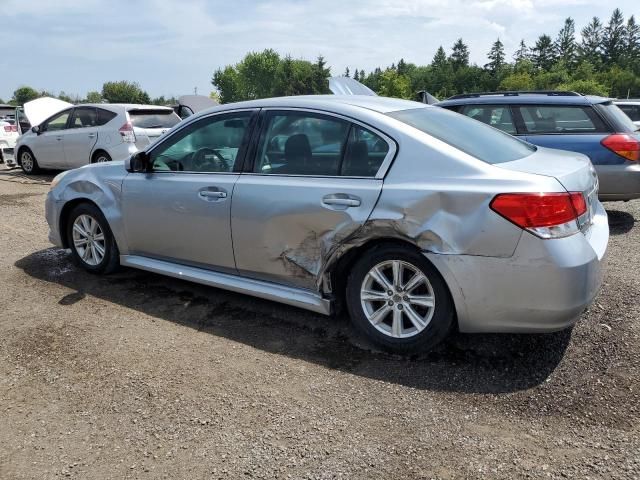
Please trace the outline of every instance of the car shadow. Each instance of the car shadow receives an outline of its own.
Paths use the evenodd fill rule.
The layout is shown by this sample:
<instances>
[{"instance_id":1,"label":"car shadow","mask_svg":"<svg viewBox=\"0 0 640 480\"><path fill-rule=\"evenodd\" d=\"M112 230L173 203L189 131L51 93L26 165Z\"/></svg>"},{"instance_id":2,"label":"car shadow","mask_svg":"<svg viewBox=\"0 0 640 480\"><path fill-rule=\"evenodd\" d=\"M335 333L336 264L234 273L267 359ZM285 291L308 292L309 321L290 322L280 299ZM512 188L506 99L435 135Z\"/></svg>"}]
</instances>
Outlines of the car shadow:
<instances>
[{"instance_id":1,"label":"car shadow","mask_svg":"<svg viewBox=\"0 0 640 480\"><path fill-rule=\"evenodd\" d=\"M50 184L53 177L59 173L59 171L49 170L43 170L39 175L26 175L19 166L9 167L5 164L2 164L0 170L0 181L7 182L11 182L25 184L44 184L42 185Z\"/></svg>"},{"instance_id":2,"label":"car shadow","mask_svg":"<svg viewBox=\"0 0 640 480\"><path fill-rule=\"evenodd\" d=\"M623 211L615 210L611 210L607 209L608 218L610 230L610 235L620 235L624 234L628 232L633 228L635 223L635 219L633 215L627 212Z\"/></svg>"},{"instance_id":3,"label":"car shadow","mask_svg":"<svg viewBox=\"0 0 640 480\"><path fill-rule=\"evenodd\" d=\"M352 329L346 316L328 317L272 302L133 269L124 269L110 276L92 275L73 265L69 251L51 248L33 253L17 261L15 265L34 278L62 285L74 291L58 300L59 305L71 305L82 301L88 295L135 310L153 317L186 326L202 332L242 343L264 351L299 359L364 377L420 389L474 393L502 393L523 390L541 384L554 370L562 360L571 338L571 330L550 334L524 335L467 335L455 333L442 345L428 354L410 357L403 357L378 351Z\"/></svg>"}]
</instances>

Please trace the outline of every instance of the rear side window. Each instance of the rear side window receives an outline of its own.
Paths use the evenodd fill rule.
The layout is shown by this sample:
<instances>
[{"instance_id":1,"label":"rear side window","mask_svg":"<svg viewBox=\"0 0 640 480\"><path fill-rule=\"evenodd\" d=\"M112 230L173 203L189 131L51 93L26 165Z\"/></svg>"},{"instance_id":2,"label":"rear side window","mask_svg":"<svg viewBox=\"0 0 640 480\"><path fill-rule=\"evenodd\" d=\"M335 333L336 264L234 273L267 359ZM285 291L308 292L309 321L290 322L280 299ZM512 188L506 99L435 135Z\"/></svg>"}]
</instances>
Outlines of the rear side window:
<instances>
[{"instance_id":1,"label":"rear side window","mask_svg":"<svg viewBox=\"0 0 640 480\"><path fill-rule=\"evenodd\" d=\"M550 105L522 105L517 107L521 114L527 134L547 134L558 133L562 134L597 133L608 133L607 127L590 106Z\"/></svg>"},{"instance_id":2,"label":"rear side window","mask_svg":"<svg viewBox=\"0 0 640 480\"><path fill-rule=\"evenodd\" d=\"M117 114L111 111L105 110L106 109L97 108L97 120L96 124L97 126L101 126L106 124L110 121L117 116Z\"/></svg>"},{"instance_id":3,"label":"rear side window","mask_svg":"<svg viewBox=\"0 0 640 480\"><path fill-rule=\"evenodd\" d=\"M624 133L637 131L639 129L626 114L616 105L609 101L608 102L597 104L596 107L610 122L618 133Z\"/></svg>"},{"instance_id":4,"label":"rear side window","mask_svg":"<svg viewBox=\"0 0 640 480\"><path fill-rule=\"evenodd\" d=\"M344 176L375 177L389 151L389 147L388 143L375 133L354 124L350 131L347 145L344 157L341 166L340 175Z\"/></svg>"},{"instance_id":5,"label":"rear side window","mask_svg":"<svg viewBox=\"0 0 640 480\"><path fill-rule=\"evenodd\" d=\"M462 108L461 113L469 117L487 124L508 133L513 134L517 133L512 117L510 109L508 105L467 105Z\"/></svg>"},{"instance_id":6,"label":"rear side window","mask_svg":"<svg viewBox=\"0 0 640 480\"><path fill-rule=\"evenodd\" d=\"M267 115L266 128L262 136L257 159L254 166L254 172L269 174L323 176L339 176L341 162L346 144L350 127L349 123L340 119L312 113L290 112L274 112Z\"/></svg>"},{"instance_id":7,"label":"rear side window","mask_svg":"<svg viewBox=\"0 0 640 480\"><path fill-rule=\"evenodd\" d=\"M92 127L96 126L96 109L92 107L79 107L75 108L71 119L69 128L85 128Z\"/></svg>"},{"instance_id":8,"label":"rear side window","mask_svg":"<svg viewBox=\"0 0 640 480\"><path fill-rule=\"evenodd\" d=\"M640 106L636 105L618 105L619 108L633 121L640 121Z\"/></svg>"},{"instance_id":9,"label":"rear side window","mask_svg":"<svg viewBox=\"0 0 640 480\"><path fill-rule=\"evenodd\" d=\"M530 155L536 151L536 147L480 122L474 121L466 116L457 114L438 107L424 107L414 109L404 110L388 113L387 115L409 125L466 153L487 163L495 164L517 160Z\"/></svg>"},{"instance_id":10,"label":"rear side window","mask_svg":"<svg viewBox=\"0 0 640 480\"><path fill-rule=\"evenodd\" d=\"M143 128L171 128L181 121L180 117L171 110L154 110L150 109L148 110L132 110L128 111L131 123L134 127Z\"/></svg>"}]
</instances>

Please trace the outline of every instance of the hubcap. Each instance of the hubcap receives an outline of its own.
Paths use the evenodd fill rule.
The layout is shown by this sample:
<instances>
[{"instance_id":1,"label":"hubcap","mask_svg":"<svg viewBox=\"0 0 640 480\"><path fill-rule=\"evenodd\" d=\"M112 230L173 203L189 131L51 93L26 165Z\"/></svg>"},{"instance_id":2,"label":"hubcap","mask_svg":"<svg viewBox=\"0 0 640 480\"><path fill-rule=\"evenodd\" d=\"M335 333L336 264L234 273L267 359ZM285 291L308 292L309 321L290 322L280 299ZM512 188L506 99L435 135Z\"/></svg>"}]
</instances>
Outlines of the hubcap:
<instances>
[{"instance_id":1,"label":"hubcap","mask_svg":"<svg viewBox=\"0 0 640 480\"><path fill-rule=\"evenodd\" d=\"M22 155L21 162L22 166L25 171L31 171L33 168L33 160L31 156L28 152L24 152Z\"/></svg>"},{"instance_id":2,"label":"hubcap","mask_svg":"<svg viewBox=\"0 0 640 480\"><path fill-rule=\"evenodd\" d=\"M420 269L408 262L397 260L389 260L380 263L372 268L365 277L361 287L361 305L368 321L380 332L390 337L397 338L407 338L419 334L429 325L435 310L435 296L431 284L426 276Z\"/></svg>"},{"instance_id":3,"label":"hubcap","mask_svg":"<svg viewBox=\"0 0 640 480\"><path fill-rule=\"evenodd\" d=\"M95 266L101 263L104 257L106 247L104 233L97 220L91 216L86 214L82 214L76 218L73 224L72 234L74 247L83 262L91 266Z\"/></svg>"},{"instance_id":4,"label":"hubcap","mask_svg":"<svg viewBox=\"0 0 640 480\"><path fill-rule=\"evenodd\" d=\"M109 161L107 157L103 156L99 156L96 160L96 163L102 163L107 162Z\"/></svg>"}]
</instances>

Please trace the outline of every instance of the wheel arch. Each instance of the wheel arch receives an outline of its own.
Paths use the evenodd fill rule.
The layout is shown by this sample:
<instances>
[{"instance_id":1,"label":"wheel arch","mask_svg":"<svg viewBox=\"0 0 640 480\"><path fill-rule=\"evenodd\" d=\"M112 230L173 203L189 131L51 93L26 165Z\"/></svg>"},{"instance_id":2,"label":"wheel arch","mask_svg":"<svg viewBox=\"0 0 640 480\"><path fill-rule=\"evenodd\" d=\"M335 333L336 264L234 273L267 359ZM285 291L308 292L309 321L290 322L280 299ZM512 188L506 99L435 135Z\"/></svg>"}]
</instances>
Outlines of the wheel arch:
<instances>
[{"instance_id":1,"label":"wheel arch","mask_svg":"<svg viewBox=\"0 0 640 480\"><path fill-rule=\"evenodd\" d=\"M102 212L102 209L93 201L87 198L75 198L65 203L61 210L58 227L60 234L60 238L64 248L70 248L69 240L67 234L67 227L70 214L76 206L84 203L93 205ZM109 226L110 230L111 226Z\"/></svg>"},{"instance_id":2,"label":"wheel arch","mask_svg":"<svg viewBox=\"0 0 640 480\"><path fill-rule=\"evenodd\" d=\"M336 261L333 266L329 271L334 299L335 310L339 312L343 310L346 304L346 290L349 273L357 261L365 254L373 250L383 247L392 246L409 249L414 252L422 254L423 250L418 246L410 241L394 237L380 237L378 238L373 238L362 244L348 250L341 256ZM425 255L425 259L431 263L442 279L453 301L454 309L454 319L457 328L457 322L458 310L464 307L461 296L461 292L453 276L447 271L442 270L443 263L433 261L433 257Z\"/></svg>"},{"instance_id":3,"label":"wheel arch","mask_svg":"<svg viewBox=\"0 0 640 480\"><path fill-rule=\"evenodd\" d=\"M95 163L95 162L97 158L100 153L104 153L107 157L111 159L112 157L104 148L100 147L96 149L95 149L91 156L91 163Z\"/></svg>"}]
</instances>

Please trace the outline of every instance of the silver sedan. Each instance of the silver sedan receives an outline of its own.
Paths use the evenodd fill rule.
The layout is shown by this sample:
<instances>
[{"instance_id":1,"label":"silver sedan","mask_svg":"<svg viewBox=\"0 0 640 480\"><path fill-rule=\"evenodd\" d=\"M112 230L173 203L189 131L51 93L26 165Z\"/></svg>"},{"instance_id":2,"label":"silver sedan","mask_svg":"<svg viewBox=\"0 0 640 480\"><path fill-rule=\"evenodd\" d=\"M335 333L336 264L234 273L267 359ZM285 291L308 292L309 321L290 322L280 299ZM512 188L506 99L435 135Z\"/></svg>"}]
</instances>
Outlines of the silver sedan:
<instances>
[{"instance_id":1,"label":"silver sedan","mask_svg":"<svg viewBox=\"0 0 640 480\"><path fill-rule=\"evenodd\" d=\"M368 96L314 96L270 99L219 106L188 118L161 140L126 161L92 165L60 174L54 179L45 207L52 243L70 249L76 262L90 272L108 273L123 265L260 297L329 315L345 305L354 324L380 347L399 352L425 351L444 339L454 327L464 332L546 332L570 327L597 294L601 281L601 266L609 236L606 213L597 198L597 179L590 163L584 155L536 147L466 117L445 110L408 101Z\"/></svg>"}]
</instances>

